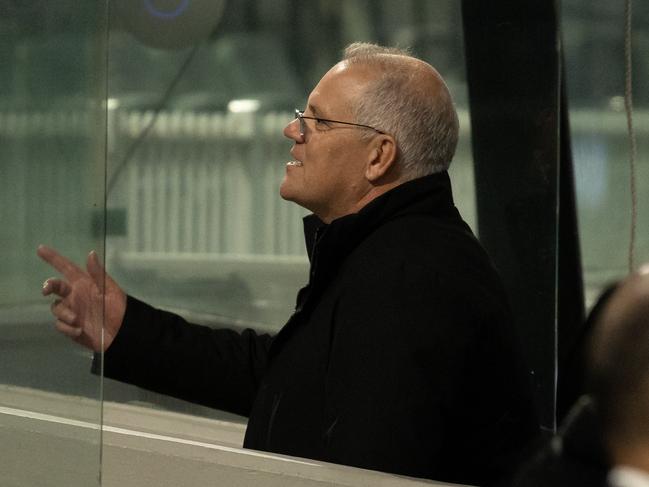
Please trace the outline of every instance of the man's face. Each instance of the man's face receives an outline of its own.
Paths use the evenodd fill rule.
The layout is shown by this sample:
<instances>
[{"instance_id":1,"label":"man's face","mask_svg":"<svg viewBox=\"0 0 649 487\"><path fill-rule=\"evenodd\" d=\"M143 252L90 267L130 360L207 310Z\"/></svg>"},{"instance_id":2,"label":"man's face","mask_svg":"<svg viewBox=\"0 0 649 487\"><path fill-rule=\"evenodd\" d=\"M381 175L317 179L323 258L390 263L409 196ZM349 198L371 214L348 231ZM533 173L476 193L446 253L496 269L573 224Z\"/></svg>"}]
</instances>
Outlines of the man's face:
<instances>
[{"instance_id":1,"label":"man's face","mask_svg":"<svg viewBox=\"0 0 649 487\"><path fill-rule=\"evenodd\" d=\"M287 164L285 177L280 188L281 197L309 209L327 223L336 218L357 211L356 205L369 190L370 186L365 176L365 168L370 155L369 142L361 140L362 129L354 126L305 119L306 127L304 136L300 135L299 123L296 119L285 127L284 135L295 142L290 152L295 161ZM311 93L304 111L304 116L351 122L356 122L351 108L354 100L362 94L371 74L366 68L347 67L345 63L339 63L326 73Z\"/></svg>"}]
</instances>

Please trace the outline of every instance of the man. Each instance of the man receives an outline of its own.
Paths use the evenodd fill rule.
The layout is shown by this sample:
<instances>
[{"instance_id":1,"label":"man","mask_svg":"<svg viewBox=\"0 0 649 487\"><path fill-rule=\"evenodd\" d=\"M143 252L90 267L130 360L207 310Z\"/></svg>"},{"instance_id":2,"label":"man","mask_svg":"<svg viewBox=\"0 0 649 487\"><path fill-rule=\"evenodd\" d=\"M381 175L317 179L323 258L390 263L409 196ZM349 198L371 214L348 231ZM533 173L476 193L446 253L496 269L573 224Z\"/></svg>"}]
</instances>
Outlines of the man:
<instances>
[{"instance_id":1,"label":"man","mask_svg":"<svg viewBox=\"0 0 649 487\"><path fill-rule=\"evenodd\" d=\"M430 65L401 51L358 42L347 47L344 59L327 72L309 96L307 105L283 131L294 143L279 194L314 212L305 219L305 233L311 265L308 284L298 293L295 311L277 336L209 329L189 324L176 315L157 310L125 294L109 276L102 290L103 271L94 252L89 255L86 273L52 250L41 246L38 254L64 274L65 279L49 279L43 293L59 295L52 308L58 330L95 351L105 350L105 375L191 401L249 416L245 447L415 476L466 483L489 484L501 474L534 430L527 388L522 386L506 299L500 281L489 260L454 206L447 171L457 145L458 123L452 99L441 77ZM104 296L106 316L103 342L100 331Z\"/></svg>"},{"instance_id":2,"label":"man","mask_svg":"<svg viewBox=\"0 0 649 487\"><path fill-rule=\"evenodd\" d=\"M575 404L556 437L546 446L522 469L513 485L517 487L565 486L612 487L649 487L649 264L619 283L609 287L600 297L590 313L584 329L588 332L586 360L587 392Z\"/></svg>"},{"instance_id":3,"label":"man","mask_svg":"<svg viewBox=\"0 0 649 487\"><path fill-rule=\"evenodd\" d=\"M606 305L594 333L591 359L592 369L593 394L600 413L604 443L613 467L607 480L614 487L649 487L649 265L645 265L619 285Z\"/></svg>"}]
</instances>

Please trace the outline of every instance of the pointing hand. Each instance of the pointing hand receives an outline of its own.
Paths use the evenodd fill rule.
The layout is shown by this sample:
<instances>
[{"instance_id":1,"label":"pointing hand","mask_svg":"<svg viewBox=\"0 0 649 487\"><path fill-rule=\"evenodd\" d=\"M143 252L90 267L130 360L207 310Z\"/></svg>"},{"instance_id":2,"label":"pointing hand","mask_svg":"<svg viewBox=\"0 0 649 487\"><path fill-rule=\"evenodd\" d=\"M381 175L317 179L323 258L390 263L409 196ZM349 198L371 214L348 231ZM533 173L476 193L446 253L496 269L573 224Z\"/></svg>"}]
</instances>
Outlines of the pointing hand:
<instances>
[{"instance_id":1,"label":"pointing hand","mask_svg":"<svg viewBox=\"0 0 649 487\"><path fill-rule=\"evenodd\" d=\"M37 255L62 274L62 278L48 278L43 285L42 294L46 296L53 294L57 296L51 307L52 314L56 317L56 329L84 346L96 352L104 351L110 346L121 326L126 308L126 295L117 284L105 271L95 251L89 252L85 271L68 259L49 247L42 245L37 248ZM102 345L102 326L104 332Z\"/></svg>"}]
</instances>

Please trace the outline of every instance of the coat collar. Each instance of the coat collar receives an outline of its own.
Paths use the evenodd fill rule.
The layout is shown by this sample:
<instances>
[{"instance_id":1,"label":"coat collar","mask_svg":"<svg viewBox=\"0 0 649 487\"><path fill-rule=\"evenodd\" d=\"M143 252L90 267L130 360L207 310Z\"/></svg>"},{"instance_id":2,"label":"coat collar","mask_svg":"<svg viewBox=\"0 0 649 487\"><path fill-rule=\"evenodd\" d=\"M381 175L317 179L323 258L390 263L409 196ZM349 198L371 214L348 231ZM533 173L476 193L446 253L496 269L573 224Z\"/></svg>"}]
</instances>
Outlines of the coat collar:
<instances>
[{"instance_id":1,"label":"coat collar","mask_svg":"<svg viewBox=\"0 0 649 487\"><path fill-rule=\"evenodd\" d=\"M440 217L460 217L454 205L449 175L446 171L405 182L373 200L358 212L341 217L328 224L323 223L315 214L308 215L303 220L306 248L310 260L313 261L313 253L317 243L319 248L320 241L326 241L327 247L334 246L339 253L345 254L359 243L367 234L386 221L398 216L409 214L417 214Z\"/></svg>"}]
</instances>

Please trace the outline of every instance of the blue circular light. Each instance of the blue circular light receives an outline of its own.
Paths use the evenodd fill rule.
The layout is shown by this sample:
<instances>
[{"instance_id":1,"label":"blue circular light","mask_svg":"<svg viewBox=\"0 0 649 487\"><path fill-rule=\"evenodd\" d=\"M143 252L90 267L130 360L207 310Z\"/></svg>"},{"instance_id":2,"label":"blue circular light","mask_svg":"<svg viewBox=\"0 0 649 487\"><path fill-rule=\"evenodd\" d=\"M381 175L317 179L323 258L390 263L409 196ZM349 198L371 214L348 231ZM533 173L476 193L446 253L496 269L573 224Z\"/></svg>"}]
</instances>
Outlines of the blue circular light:
<instances>
[{"instance_id":1,"label":"blue circular light","mask_svg":"<svg viewBox=\"0 0 649 487\"><path fill-rule=\"evenodd\" d=\"M172 11L160 11L157 7L152 4L152 0L144 0L145 7L150 14L156 17L164 19L172 19L177 17L183 13L187 8L189 6L190 0L181 0L176 8Z\"/></svg>"}]
</instances>

